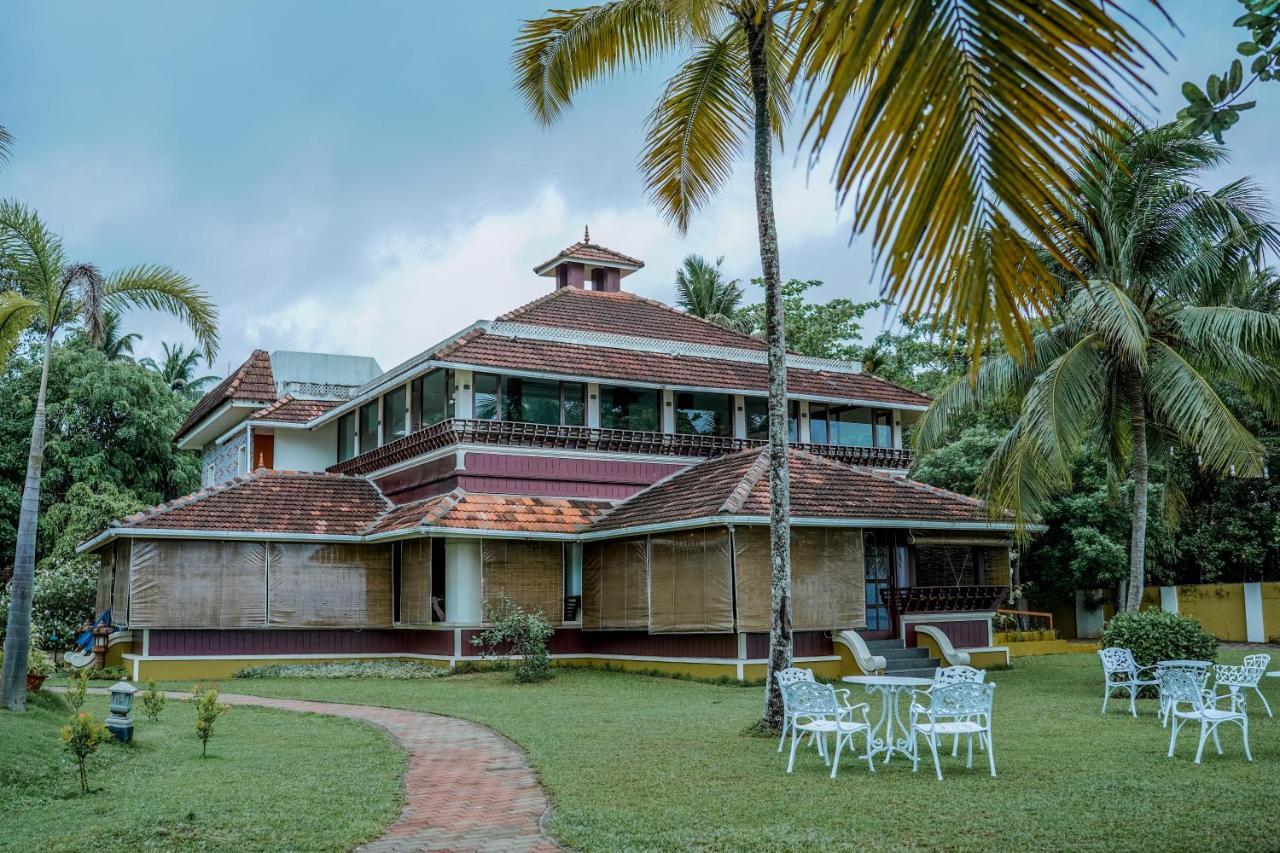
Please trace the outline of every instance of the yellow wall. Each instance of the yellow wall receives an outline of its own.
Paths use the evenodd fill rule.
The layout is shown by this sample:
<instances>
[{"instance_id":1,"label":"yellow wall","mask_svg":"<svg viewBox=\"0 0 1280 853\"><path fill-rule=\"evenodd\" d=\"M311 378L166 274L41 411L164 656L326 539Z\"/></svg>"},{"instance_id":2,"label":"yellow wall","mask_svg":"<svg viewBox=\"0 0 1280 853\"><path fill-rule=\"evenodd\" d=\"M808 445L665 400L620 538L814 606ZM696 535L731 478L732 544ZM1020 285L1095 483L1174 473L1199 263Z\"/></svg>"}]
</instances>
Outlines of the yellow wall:
<instances>
[{"instance_id":1,"label":"yellow wall","mask_svg":"<svg viewBox=\"0 0 1280 853\"><path fill-rule=\"evenodd\" d=\"M1206 630L1222 641L1246 641L1243 584L1204 584L1178 587L1178 609L1180 614L1197 618Z\"/></svg>"},{"instance_id":2,"label":"yellow wall","mask_svg":"<svg viewBox=\"0 0 1280 853\"><path fill-rule=\"evenodd\" d=\"M251 660L216 658L192 659L171 659L155 658L139 661L138 682L150 681L217 680L229 679L238 671L251 667L270 664L318 664L354 660L350 658L337 657L329 659L255 659ZM414 659L422 663L448 666L448 659ZM126 660L123 665L132 673L133 660Z\"/></svg>"},{"instance_id":3,"label":"yellow wall","mask_svg":"<svg viewBox=\"0 0 1280 853\"><path fill-rule=\"evenodd\" d=\"M129 663L123 659L123 655L131 653L133 649L133 641L119 641L109 646L105 657L105 666L124 666L129 669Z\"/></svg>"},{"instance_id":4,"label":"yellow wall","mask_svg":"<svg viewBox=\"0 0 1280 853\"><path fill-rule=\"evenodd\" d=\"M1269 582L1260 584L1265 639L1269 643L1280 642L1280 583Z\"/></svg>"}]
</instances>

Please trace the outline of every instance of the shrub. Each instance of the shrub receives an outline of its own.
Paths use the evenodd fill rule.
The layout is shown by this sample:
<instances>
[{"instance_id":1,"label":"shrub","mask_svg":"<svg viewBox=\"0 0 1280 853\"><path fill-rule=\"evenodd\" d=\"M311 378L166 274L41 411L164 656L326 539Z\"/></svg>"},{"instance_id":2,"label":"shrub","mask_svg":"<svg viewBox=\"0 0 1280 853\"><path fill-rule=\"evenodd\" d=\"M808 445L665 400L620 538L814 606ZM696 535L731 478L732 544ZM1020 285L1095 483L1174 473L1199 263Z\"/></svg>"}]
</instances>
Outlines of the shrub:
<instances>
[{"instance_id":1,"label":"shrub","mask_svg":"<svg viewBox=\"0 0 1280 853\"><path fill-rule=\"evenodd\" d=\"M270 664L246 668L235 673L234 677L240 679L314 678L319 679L374 679L413 680L438 678L450 675L452 671L446 667L432 665L415 661L382 660L313 664Z\"/></svg>"},{"instance_id":2,"label":"shrub","mask_svg":"<svg viewBox=\"0 0 1280 853\"><path fill-rule=\"evenodd\" d=\"M85 698L89 679L87 670L80 670L69 677L65 698L72 708L78 711L82 708Z\"/></svg>"},{"instance_id":3,"label":"shrub","mask_svg":"<svg viewBox=\"0 0 1280 853\"><path fill-rule=\"evenodd\" d=\"M496 664L505 660L508 655L519 656L512 669L515 681L527 683L546 680L553 677L547 644L553 633L552 625L542 612L527 613L503 593L495 607L484 603L484 616L490 627L472 639L472 643L482 649L482 654Z\"/></svg>"},{"instance_id":4,"label":"shrub","mask_svg":"<svg viewBox=\"0 0 1280 853\"><path fill-rule=\"evenodd\" d=\"M218 692L216 688L198 684L193 687L193 696L192 700L196 711L196 733L202 744L202 757L207 757L207 744L213 733L213 727L218 718L230 710L229 706L218 703Z\"/></svg>"},{"instance_id":5,"label":"shrub","mask_svg":"<svg viewBox=\"0 0 1280 853\"><path fill-rule=\"evenodd\" d=\"M1102 637L1103 647L1121 647L1130 649L1139 665L1148 666L1160 660L1190 659L1197 660L1215 660L1217 652L1217 640L1194 619L1158 610L1119 613L1106 624Z\"/></svg>"},{"instance_id":6,"label":"shrub","mask_svg":"<svg viewBox=\"0 0 1280 853\"><path fill-rule=\"evenodd\" d=\"M156 681L148 681L146 689L141 695L142 704L145 716L151 722L157 722L166 704L166 695L157 688Z\"/></svg>"},{"instance_id":7,"label":"shrub","mask_svg":"<svg viewBox=\"0 0 1280 853\"><path fill-rule=\"evenodd\" d=\"M81 711L75 714L70 722L60 730L65 750L75 756L78 766L81 793L88 793L86 762L88 757L97 751L100 744L108 738L107 730L104 724L95 720L88 712Z\"/></svg>"}]
</instances>

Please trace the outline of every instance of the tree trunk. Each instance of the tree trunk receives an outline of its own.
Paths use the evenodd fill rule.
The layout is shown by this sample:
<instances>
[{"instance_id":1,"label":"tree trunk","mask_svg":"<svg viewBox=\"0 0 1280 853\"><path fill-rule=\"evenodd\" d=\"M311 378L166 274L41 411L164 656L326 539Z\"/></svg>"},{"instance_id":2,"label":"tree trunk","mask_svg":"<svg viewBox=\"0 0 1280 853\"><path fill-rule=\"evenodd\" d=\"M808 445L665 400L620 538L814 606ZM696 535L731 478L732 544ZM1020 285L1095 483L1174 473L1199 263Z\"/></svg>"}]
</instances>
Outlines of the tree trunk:
<instances>
[{"instance_id":1,"label":"tree trunk","mask_svg":"<svg viewBox=\"0 0 1280 853\"><path fill-rule=\"evenodd\" d=\"M1130 573L1127 592L1123 607L1124 611L1138 611L1143 596L1145 577L1145 540L1147 524L1149 467L1144 402L1140 378L1134 374L1128 378L1126 390L1130 412L1133 448L1132 472L1134 483L1130 548Z\"/></svg>"},{"instance_id":2,"label":"tree trunk","mask_svg":"<svg viewBox=\"0 0 1280 853\"><path fill-rule=\"evenodd\" d=\"M782 696L773 674L792 665L792 640L788 449L787 434L786 350L779 253L772 192L770 86L766 55L769 20L744 21L754 103L754 169L758 232L762 271L766 292L766 329L769 383L768 408L768 446L770 457L771 627L766 690L761 722L763 728L779 730L783 723Z\"/></svg>"},{"instance_id":3,"label":"tree trunk","mask_svg":"<svg viewBox=\"0 0 1280 853\"><path fill-rule=\"evenodd\" d=\"M10 584L11 597L4 648L3 678L0 682L0 699L10 710L24 711L26 707L26 692L25 679L29 652L37 525L46 422L45 404L54 334L51 328L46 335L41 378L31 434L28 465L21 503L16 543L14 571Z\"/></svg>"}]
</instances>

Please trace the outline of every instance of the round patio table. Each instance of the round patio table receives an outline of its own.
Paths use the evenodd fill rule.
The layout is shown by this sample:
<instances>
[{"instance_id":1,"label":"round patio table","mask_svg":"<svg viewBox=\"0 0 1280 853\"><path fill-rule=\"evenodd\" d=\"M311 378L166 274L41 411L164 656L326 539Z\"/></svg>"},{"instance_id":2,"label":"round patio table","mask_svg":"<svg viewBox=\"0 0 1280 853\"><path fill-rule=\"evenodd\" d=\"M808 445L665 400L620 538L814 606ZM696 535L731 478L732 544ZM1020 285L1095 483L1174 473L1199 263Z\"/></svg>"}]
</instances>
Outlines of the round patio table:
<instances>
[{"instance_id":1,"label":"round patio table","mask_svg":"<svg viewBox=\"0 0 1280 853\"><path fill-rule=\"evenodd\" d=\"M1157 668L1177 669L1206 670L1211 666L1211 662L1200 660L1163 660L1156 663Z\"/></svg>"},{"instance_id":2,"label":"round patio table","mask_svg":"<svg viewBox=\"0 0 1280 853\"><path fill-rule=\"evenodd\" d=\"M907 676L843 676L842 682L864 685L867 693L879 692L882 697L881 713L873 728L873 735L871 739L871 755L885 753L886 764L895 751L909 755L911 751L911 733L907 724L902 720L898 696L903 692L934 685L933 679Z\"/></svg>"}]
</instances>

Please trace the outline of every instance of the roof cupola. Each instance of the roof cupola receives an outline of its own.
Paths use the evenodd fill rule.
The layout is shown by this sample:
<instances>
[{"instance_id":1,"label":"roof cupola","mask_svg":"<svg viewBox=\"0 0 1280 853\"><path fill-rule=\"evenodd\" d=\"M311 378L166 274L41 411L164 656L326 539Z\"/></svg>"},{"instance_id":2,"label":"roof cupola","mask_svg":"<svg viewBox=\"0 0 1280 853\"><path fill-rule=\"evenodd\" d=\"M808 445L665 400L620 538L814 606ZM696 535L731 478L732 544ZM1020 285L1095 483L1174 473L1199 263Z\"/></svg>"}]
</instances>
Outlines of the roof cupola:
<instances>
[{"instance_id":1,"label":"roof cupola","mask_svg":"<svg viewBox=\"0 0 1280 853\"><path fill-rule=\"evenodd\" d=\"M589 228L584 228L583 239L560 252L555 256L534 269L536 275L556 278L556 289L568 287L608 292L619 292L620 279L644 267L643 261L591 242Z\"/></svg>"}]
</instances>

